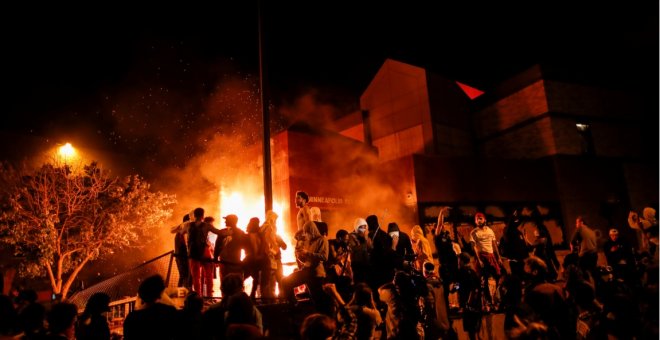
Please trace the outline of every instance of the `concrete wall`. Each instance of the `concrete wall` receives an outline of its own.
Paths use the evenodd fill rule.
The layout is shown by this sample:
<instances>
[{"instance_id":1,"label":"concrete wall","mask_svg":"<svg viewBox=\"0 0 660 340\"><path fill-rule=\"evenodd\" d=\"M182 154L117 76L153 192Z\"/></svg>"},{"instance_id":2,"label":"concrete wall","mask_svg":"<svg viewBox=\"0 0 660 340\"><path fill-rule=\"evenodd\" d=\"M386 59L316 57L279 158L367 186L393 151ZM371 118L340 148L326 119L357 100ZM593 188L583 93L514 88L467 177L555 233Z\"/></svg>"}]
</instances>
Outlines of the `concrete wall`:
<instances>
[{"instance_id":1,"label":"concrete wall","mask_svg":"<svg viewBox=\"0 0 660 340\"><path fill-rule=\"evenodd\" d=\"M471 121L471 113L473 109L472 101L458 85L455 81L450 80L444 77L429 72L427 73L429 97L429 101L431 108L431 118L433 122L433 126L434 149L427 153L445 156L469 156L474 154L474 144Z\"/></svg>"},{"instance_id":2,"label":"concrete wall","mask_svg":"<svg viewBox=\"0 0 660 340\"><path fill-rule=\"evenodd\" d=\"M554 136L553 137L552 120L548 117L544 117L530 121L526 124L502 134L494 136L482 142L480 149L483 156L490 158L527 159L536 159L557 153Z\"/></svg>"},{"instance_id":3,"label":"concrete wall","mask_svg":"<svg viewBox=\"0 0 660 340\"><path fill-rule=\"evenodd\" d=\"M553 164L548 160L501 160L489 159L429 157L415 154L414 159L415 178L418 202L503 202L540 201L557 201L558 197L554 181Z\"/></svg>"},{"instance_id":4,"label":"concrete wall","mask_svg":"<svg viewBox=\"0 0 660 340\"><path fill-rule=\"evenodd\" d=\"M495 134L535 117L542 115L548 112L548 106L543 79L535 82L491 104L474 114L474 126L477 138L480 140L488 138Z\"/></svg>"},{"instance_id":5,"label":"concrete wall","mask_svg":"<svg viewBox=\"0 0 660 340\"><path fill-rule=\"evenodd\" d=\"M547 97L547 103L549 111L601 119L606 118L614 118L628 120L636 120L640 118L643 112L640 104L629 94L619 91L572 83L546 80L545 85Z\"/></svg>"},{"instance_id":6,"label":"concrete wall","mask_svg":"<svg viewBox=\"0 0 660 340\"><path fill-rule=\"evenodd\" d=\"M418 153L424 153L423 128L421 124L391 134L373 141L373 145L378 148L379 161L385 162Z\"/></svg>"},{"instance_id":7,"label":"concrete wall","mask_svg":"<svg viewBox=\"0 0 660 340\"><path fill-rule=\"evenodd\" d=\"M567 224L567 235L573 235L575 224L575 219L579 216L583 216L591 228L600 232L602 242L607 235L607 231L612 227L618 227L623 234L628 236L627 219L629 208L628 198L624 172L620 162L615 160L574 156L558 156L553 158L556 176L556 183L565 220Z\"/></svg>"}]
</instances>

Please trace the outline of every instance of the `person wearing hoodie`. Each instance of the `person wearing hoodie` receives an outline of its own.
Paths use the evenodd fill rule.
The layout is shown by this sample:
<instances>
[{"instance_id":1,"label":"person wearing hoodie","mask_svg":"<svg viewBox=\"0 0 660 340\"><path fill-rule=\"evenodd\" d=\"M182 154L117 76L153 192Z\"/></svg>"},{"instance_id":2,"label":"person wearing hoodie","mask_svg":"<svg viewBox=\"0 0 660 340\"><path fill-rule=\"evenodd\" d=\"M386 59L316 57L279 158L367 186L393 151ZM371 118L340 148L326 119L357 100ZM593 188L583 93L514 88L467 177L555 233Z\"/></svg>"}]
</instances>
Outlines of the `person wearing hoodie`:
<instances>
[{"instance_id":1,"label":"person wearing hoodie","mask_svg":"<svg viewBox=\"0 0 660 340\"><path fill-rule=\"evenodd\" d=\"M645 207L642 213L642 217L640 218L637 212L632 211L629 213L628 222L630 227L636 231L639 242L638 248L640 252L647 251L653 255L658 245L658 223L655 216L656 210L650 207Z\"/></svg>"},{"instance_id":2,"label":"person wearing hoodie","mask_svg":"<svg viewBox=\"0 0 660 340\"><path fill-rule=\"evenodd\" d=\"M391 244L392 240L388 234L380 228L377 215L371 215L366 218L368 229L368 236L370 239L373 247L371 250L369 258L369 270L368 283L373 292L384 284L391 281L394 275L394 270L392 258L393 253Z\"/></svg>"},{"instance_id":3,"label":"person wearing hoodie","mask_svg":"<svg viewBox=\"0 0 660 340\"><path fill-rule=\"evenodd\" d=\"M354 223L354 231L349 234L349 247L351 254L351 267L353 274L353 280L355 284L362 282L366 282L369 268L369 257L372 247L371 241L367 234L367 222L362 218L357 218Z\"/></svg>"},{"instance_id":4,"label":"person wearing hoodie","mask_svg":"<svg viewBox=\"0 0 660 340\"><path fill-rule=\"evenodd\" d=\"M414 253L417 255L414 264L414 268L422 274L424 263L433 261L432 252L429 241L424 237L423 230L419 225L415 225L411 231L411 238L412 240Z\"/></svg>"},{"instance_id":5,"label":"person wearing hoodie","mask_svg":"<svg viewBox=\"0 0 660 340\"><path fill-rule=\"evenodd\" d=\"M270 273L262 276L262 283L261 281L263 296L261 297L270 298L275 298L275 282L282 288L283 268L281 250L287 250L287 245L277 233L276 221L278 216L274 211L270 210L266 214L266 220L261 227L261 232L263 236L264 244L267 253L268 263L267 267L270 268Z\"/></svg>"},{"instance_id":6,"label":"person wearing hoodie","mask_svg":"<svg viewBox=\"0 0 660 340\"><path fill-rule=\"evenodd\" d=\"M393 258L394 268L398 270L403 270L403 264L406 257L414 254L411 240L409 235L404 232L400 231L399 227L396 222L392 222L388 224L388 233L392 240L392 244Z\"/></svg>"},{"instance_id":7,"label":"person wearing hoodie","mask_svg":"<svg viewBox=\"0 0 660 340\"><path fill-rule=\"evenodd\" d=\"M327 239L321 235L313 221L309 221L304 224L302 231L305 242L305 247L298 251L297 257L302 261L303 265L301 270L296 271L283 280L283 292L286 299L294 305L296 301L294 293L294 288L301 285L306 284L310 292L312 299L316 305L317 309L322 312L328 312L324 309L327 305L327 299L322 289L322 284L325 276L324 262L327 261L329 252Z\"/></svg>"}]
</instances>

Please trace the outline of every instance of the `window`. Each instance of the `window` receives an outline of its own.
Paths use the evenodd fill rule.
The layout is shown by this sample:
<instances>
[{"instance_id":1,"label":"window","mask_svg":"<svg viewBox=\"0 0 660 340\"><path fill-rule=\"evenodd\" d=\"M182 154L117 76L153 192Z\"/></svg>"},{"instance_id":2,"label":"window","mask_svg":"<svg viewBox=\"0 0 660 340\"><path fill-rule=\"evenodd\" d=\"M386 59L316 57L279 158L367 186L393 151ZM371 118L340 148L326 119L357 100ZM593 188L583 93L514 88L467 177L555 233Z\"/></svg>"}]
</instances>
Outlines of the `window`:
<instances>
[{"instance_id":1,"label":"window","mask_svg":"<svg viewBox=\"0 0 660 340\"><path fill-rule=\"evenodd\" d=\"M581 151L583 155L594 155L595 153L593 139L590 124L586 123L576 123L576 127L579 134L581 138Z\"/></svg>"}]
</instances>

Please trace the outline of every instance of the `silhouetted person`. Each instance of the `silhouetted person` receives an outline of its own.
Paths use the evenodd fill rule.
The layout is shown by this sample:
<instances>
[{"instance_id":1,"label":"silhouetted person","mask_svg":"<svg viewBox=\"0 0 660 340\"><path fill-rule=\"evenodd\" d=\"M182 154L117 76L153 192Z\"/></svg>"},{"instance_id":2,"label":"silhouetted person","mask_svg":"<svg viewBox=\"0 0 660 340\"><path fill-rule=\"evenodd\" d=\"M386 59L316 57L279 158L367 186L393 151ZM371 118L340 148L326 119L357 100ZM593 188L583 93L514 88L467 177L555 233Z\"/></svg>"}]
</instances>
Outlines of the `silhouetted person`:
<instances>
[{"instance_id":1,"label":"silhouetted person","mask_svg":"<svg viewBox=\"0 0 660 340\"><path fill-rule=\"evenodd\" d=\"M48 326L47 336L43 339L75 339L75 322L77 314L77 309L76 305L68 303L58 303L53 305L47 316Z\"/></svg>"},{"instance_id":2,"label":"silhouetted person","mask_svg":"<svg viewBox=\"0 0 660 340\"><path fill-rule=\"evenodd\" d=\"M387 233L381 229L376 215L371 215L366 218L369 233L368 234L372 247L369 257L369 274L367 282L372 290L376 290L382 285L389 281L393 278L394 270L392 263L390 259L393 253L391 249L391 239ZM377 296L376 301L380 301Z\"/></svg>"},{"instance_id":3,"label":"silhouetted person","mask_svg":"<svg viewBox=\"0 0 660 340\"><path fill-rule=\"evenodd\" d=\"M221 301L212 305L203 313L202 320L202 337L205 339L224 339L226 328L225 317L228 307L229 297L240 292L243 292L244 288L242 275L235 273L230 273L221 280L221 292L223 297Z\"/></svg>"},{"instance_id":4,"label":"silhouetted person","mask_svg":"<svg viewBox=\"0 0 660 340\"><path fill-rule=\"evenodd\" d=\"M216 240L214 258L219 257L221 262L220 267L221 279L231 273L237 273L243 275L243 266L241 258L241 252L245 250L248 246L246 244L246 233L237 227L238 218L235 214L231 214L224 217L226 228L222 229Z\"/></svg>"},{"instance_id":5,"label":"silhouetted person","mask_svg":"<svg viewBox=\"0 0 660 340\"><path fill-rule=\"evenodd\" d=\"M5 338L3 337L11 338L16 335L20 332L19 325L19 321L18 314L15 309L12 301L9 297L4 295L0 295L0 338Z\"/></svg>"},{"instance_id":6,"label":"silhouetted person","mask_svg":"<svg viewBox=\"0 0 660 340\"><path fill-rule=\"evenodd\" d=\"M509 265L511 270L511 274L515 276L519 279L522 279L524 275L524 261L529 255L529 250L527 244L523 235L519 228L521 224L521 219L517 210L512 213L513 214L501 237L499 246L501 255L509 260Z\"/></svg>"},{"instance_id":7,"label":"silhouetted person","mask_svg":"<svg viewBox=\"0 0 660 340\"><path fill-rule=\"evenodd\" d=\"M192 291L185 299L183 309L179 313L179 322L181 329L181 338L193 340L202 338L201 334L202 326L202 311L204 302L202 297Z\"/></svg>"},{"instance_id":8,"label":"silhouetted person","mask_svg":"<svg viewBox=\"0 0 660 340\"><path fill-rule=\"evenodd\" d=\"M451 233L448 226L445 226L445 214L450 208L444 207L439 214L437 223L433 238L438 255L438 259L440 264L439 273L443 286L445 297L444 297L447 304L447 309L449 309L449 300L450 286L454 281L459 267L458 256L454 248L455 243L453 242Z\"/></svg>"},{"instance_id":9,"label":"silhouetted person","mask_svg":"<svg viewBox=\"0 0 660 340\"><path fill-rule=\"evenodd\" d=\"M327 339L332 338L335 332L336 326L335 320L325 315L321 314L311 314L305 318L301 327L300 334L301 340L308 340Z\"/></svg>"},{"instance_id":10,"label":"silhouetted person","mask_svg":"<svg viewBox=\"0 0 660 340\"><path fill-rule=\"evenodd\" d=\"M255 307L251 299L243 292L239 292L229 297L225 318L227 329L225 334L227 339L258 339L262 337L263 331L259 322Z\"/></svg>"},{"instance_id":11,"label":"silhouetted person","mask_svg":"<svg viewBox=\"0 0 660 340\"><path fill-rule=\"evenodd\" d=\"M212 296L213 276L213 265L207 237L209 232L214 233L219 236L222 232L211 225L211 224L204 222L204 208L196 208L193 212L194 221L189 221L182 224L177 228L172 230L172 232L182 233L186 238L186 242L188 253L189 264L192 280L193 290L203 296L202 285L204 283L207 288L207 296Z\"/></svg>"},{"instance_id":12,"label":"silhouetted person","mask_svg":"<svg viewBox=\"0 0 660 340\"><path fill-rule=\"evenodd\" d=\"M103 314L111 310L109 309L110 298L108 294L101 292L99 292L92 295L87 302L85 309L78 319L76 330L76 340L97 340L110 339L110 331L106 316Z\"/></svg>"},{"instance_id":13,"label":"silhouetted person","mask_svg":"<svg viewBox=\"0 0 660 340\"><path fill-rule=\"evenodd\" d=\"M249 296L253 299L256 298L256 293L262 281L261 276L269 274L269 264L267 256L267 249L260 228L260 221L256 216L250 219L246 229L247 231L245 254L245 259L243 260L244 268L244 278L252 277L253 281L252 288ZM264 288L262 285L261 296L264 297Z\"/></svg>"},{"instance_id":14,"label":"silhouetted person","mask_svg":"<svg viewBox=\"0 0 660 340\"><path fill-rule=\"evenodd\" d=\"M462 252L459 256L459 269L456 275L456 282L452 288L458 292L459 299L459 303L462 309L463 330L468 333L470 339L475 339L478 331L481 326L483 305L482 300L482 289L479 276L473 268L471 264L471 258L469 254Z\"/></svg>"},{"instance_id":15,"label":"silhouetted person","mask_svg":"<svg viewBox=\"0 0 660 340\"><path fill-rule=\"evenodd\" d=\"M174 251L173 253L179 274L179 277L177 285L179 287L184 287L191 289L192 282L190 274L187 243L185 238L185 234L180 224L171 228L171 232L175 234L174 241ZM182 224L190 221L190 214L186 214L183 218Z\"/></svg>"},{"instance_id":16,"label":"silhouetted person","mask_svg":"<svg viewBox=\"0 0 660 340\"><path fill-rule=\"evenodd\" d=\"M145 279L140 285L138 291L138 295L144 304L142 309L133 311L129 313L124 322L124 340L139 339L176 339L179 335L179 318L175 307L163 304L159 302L161 295L165 288L163 278L159 275L155 275Z\"/></svg>"},{"instance_id":17,"label":"silhouetted person","mask_svg":"<svg viewBox=\"0 0 660 340\"><path fill-rule=\"evenodd\" d=\"M528 277L527 284L525 288L523 301L531 310L533 314L532 319L537 318L544 322L549 328L549 332L554 334L560 338L569 338L575 334L575 320L571 318L571 314L568 303L566 302L562 288L555 284L548 282L547 266L543 260L534 256L532 256L525 260L525 265L524 269Z\"/></svg>"}]
</instances>

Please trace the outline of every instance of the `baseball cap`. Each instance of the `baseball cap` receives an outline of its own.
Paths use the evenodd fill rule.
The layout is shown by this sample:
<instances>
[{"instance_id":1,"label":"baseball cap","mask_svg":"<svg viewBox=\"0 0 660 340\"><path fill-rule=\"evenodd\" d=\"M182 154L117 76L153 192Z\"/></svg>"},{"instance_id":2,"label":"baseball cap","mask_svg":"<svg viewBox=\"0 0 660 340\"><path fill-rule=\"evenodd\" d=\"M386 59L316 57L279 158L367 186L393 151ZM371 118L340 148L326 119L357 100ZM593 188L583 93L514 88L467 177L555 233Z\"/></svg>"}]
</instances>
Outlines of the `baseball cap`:
<instances>
[{"instance_id":1,"label":"baseball cap","mask_svg":"<svg viewBox=\"0 0 660 340\"><path fill-rule=\"evenodd\" d=\"M232 222L232 220L235 224L238 220L238 219L237 215L233 214L230 214L225 216L222 218L229 222Z\"/></svg>"}]
</instances>

